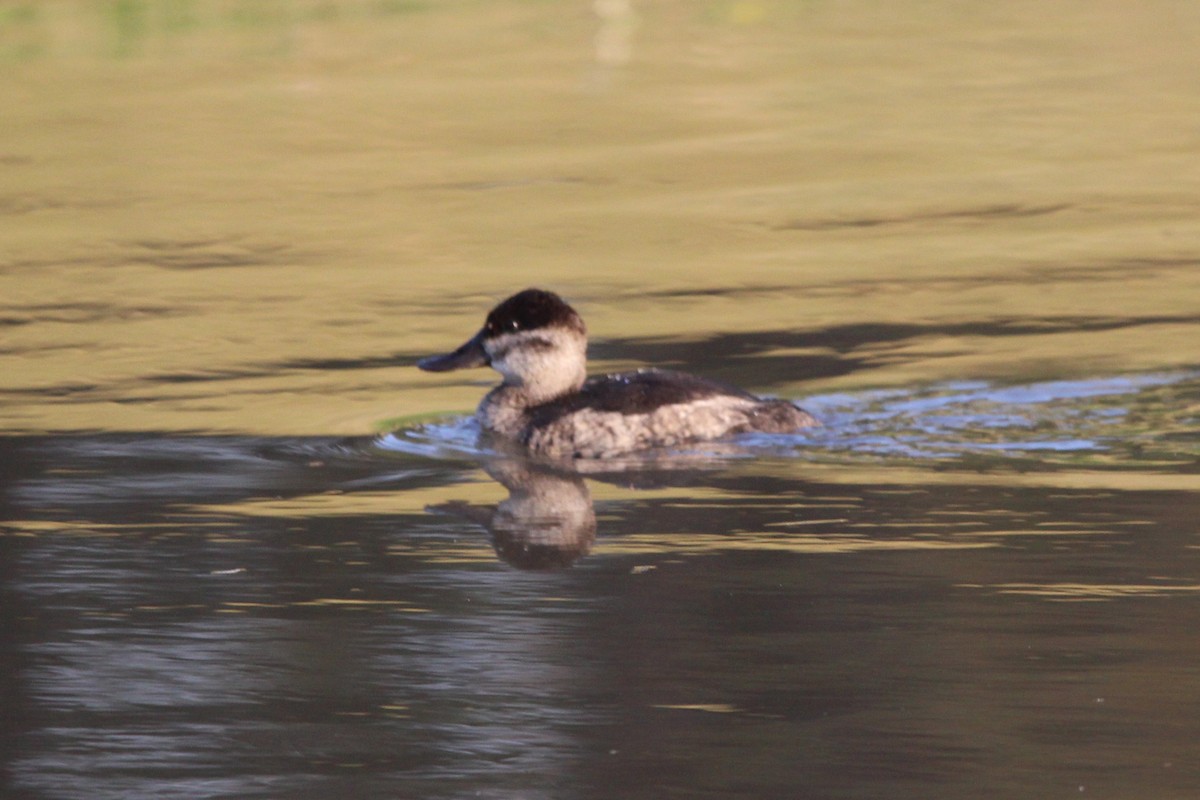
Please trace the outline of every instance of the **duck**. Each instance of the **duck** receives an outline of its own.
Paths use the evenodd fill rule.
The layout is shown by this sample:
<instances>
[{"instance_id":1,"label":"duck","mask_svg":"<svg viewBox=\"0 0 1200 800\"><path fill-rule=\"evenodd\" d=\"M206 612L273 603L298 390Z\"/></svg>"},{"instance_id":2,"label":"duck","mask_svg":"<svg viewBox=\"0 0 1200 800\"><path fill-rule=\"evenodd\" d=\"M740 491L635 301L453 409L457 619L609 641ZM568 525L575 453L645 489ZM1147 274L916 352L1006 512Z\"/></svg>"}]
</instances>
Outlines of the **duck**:
<instances>
[{"instance_id":1,"label":"duck","mask_svg":"<svg viewBox=\"0 0 1200 800\"><path fill-rule=\"evenodd\" d=\"M526 453L557 459L606 459L655 448L668 448L750 432L793 433L820 424L812 415L787 400L760 397L735 387L687 373L649 368L588 378L587 369L587 329L582 318L558 293L531 287L506 298L489 312L480 331L452 352L421 358L416 366L430 373L489 366L502 376L502 382L485 395L474 414L483 433Z\"/></svg>"}]
</instances>

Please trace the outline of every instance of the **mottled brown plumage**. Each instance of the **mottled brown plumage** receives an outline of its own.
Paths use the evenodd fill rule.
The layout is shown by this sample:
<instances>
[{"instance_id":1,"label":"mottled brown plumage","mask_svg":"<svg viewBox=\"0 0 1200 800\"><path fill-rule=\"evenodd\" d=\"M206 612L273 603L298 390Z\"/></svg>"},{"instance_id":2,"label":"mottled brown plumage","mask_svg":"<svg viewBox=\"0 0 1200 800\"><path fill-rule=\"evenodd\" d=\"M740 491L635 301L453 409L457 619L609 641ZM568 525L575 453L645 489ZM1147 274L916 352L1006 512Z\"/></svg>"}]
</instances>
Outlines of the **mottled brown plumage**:
<instances>
[{"instance_id":1,"label":"mottled brown plumage","mask_svg":"<svg viewBox=\"0 0 1200 800\"><path fill-rule=\"evenodd\" d=\"M606 458L646 448L671 446L752 431L775 433L792 432L818 424L812 416L786 400L760 398L734 387L684 373L650 370L586 378L586 327L577 313L555 293L531 288L506 299L488 314L484 327L470 340L451 353L424 359L417 365L429 372L490 365L504 376L504 381L485 396L476 415L484 431L519 444L535 454L576 458Z\"/></svg>"}]
</instances>

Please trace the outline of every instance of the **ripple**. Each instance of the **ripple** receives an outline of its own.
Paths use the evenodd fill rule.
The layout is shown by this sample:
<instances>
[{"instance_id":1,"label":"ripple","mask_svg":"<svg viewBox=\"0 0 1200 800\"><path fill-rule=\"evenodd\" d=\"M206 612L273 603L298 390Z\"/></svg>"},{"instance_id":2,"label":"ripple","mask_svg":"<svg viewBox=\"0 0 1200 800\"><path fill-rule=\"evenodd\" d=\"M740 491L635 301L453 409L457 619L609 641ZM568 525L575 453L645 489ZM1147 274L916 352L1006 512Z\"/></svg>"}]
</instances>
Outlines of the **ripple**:
<instances>
[{"instance_id":1,"label":"ripple","mask_svg":"<svg viewBox=\"0 0 1200 800\"><path fill-rule=\"evenodd\" d=\"M978 468L982 460L1001 463L1019 460L1051 466L1062 463L1138 469L1169 465L1174 469L1200 466L1200 437L1195 432L1195 397L1200 394L1200 373L1186 371L1001 385L978 381L962 381L919 388L816 395L798 401L821 420L824 426L795 434L748 434L728 441L706 442L670 451L673 456L713 461L766 456L852 463L868 460L936 463L957 462ZM376 441L381 449L430 458L475 460L497 454L478 445L479 427L471 416L463 416L400 428ZM619 458L625 469L640 463L661 468L661 452L655 458Z\"/></svg>"},{"instance_id":2,"label":"ripple","mask_svg":"<svg viewBox=\"0 0 1200 800\"><path fill-rule=\"evenodd\" d=\"M1048 464L1068 460L1077 466L1082 457L1096 466L1148 467L1169 463L1174 467L1200 462L1200 438L1194 434L1194 398L1200 376L1195 371L1051 381L1019 385L996 385L980 382L957 382L915 390L888 390L854 394L835 394L806 398L803 403L827 424L813 432L803 451L794 454L810 458L854 460L866 457L923 461L980 458L1024 458Z\"/></svg>"}]
</instances>

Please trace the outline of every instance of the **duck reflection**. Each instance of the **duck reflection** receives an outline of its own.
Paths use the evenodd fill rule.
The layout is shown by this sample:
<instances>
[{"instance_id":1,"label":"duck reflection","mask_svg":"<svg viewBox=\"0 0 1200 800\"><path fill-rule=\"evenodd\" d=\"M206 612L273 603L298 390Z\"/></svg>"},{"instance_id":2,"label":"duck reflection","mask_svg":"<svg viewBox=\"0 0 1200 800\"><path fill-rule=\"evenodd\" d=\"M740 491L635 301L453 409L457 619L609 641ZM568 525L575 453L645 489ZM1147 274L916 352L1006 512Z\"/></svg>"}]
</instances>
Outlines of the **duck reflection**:
<instances>
[{"instance_id":1,"label":"duck reflection","mask_svg":"<svg viewBox=\"0 0 1200 800\"><path fill-rule=\"evenodd\" d=\"M509 497L495 506L475 506L458 500L434 506L429 509L458 515L484 527L490 532L495 551L502 560L517 568L527 570L549 570L569 567L590 551L595 540L596 520L591 495L580 475L554 466L517 458L501 458L482 464L484 471L508 490Z\"/></svg>"},{"instance_id":2,"label":"duck reflection","mask_svg":"<svg viewBox=\"0 0 1200 800\"><path fill-rule=\"evenodd\" d=\"M509 491L509 498L495 505L474 505L462 500L428 506L427 510L455 515L488 529L497 555L512 566L525 570L565 569L590 552L595 542L597 526L593 500L584 478L631 489L658 489L702 482L715 466L745 450L732 443L708 443L704 451L682 452L643 452L620 459L599 461L538 459L504 450L503 442L484 436L484 449L494 455L478 463L483 471Z\"/></svg>"}]
</instances>

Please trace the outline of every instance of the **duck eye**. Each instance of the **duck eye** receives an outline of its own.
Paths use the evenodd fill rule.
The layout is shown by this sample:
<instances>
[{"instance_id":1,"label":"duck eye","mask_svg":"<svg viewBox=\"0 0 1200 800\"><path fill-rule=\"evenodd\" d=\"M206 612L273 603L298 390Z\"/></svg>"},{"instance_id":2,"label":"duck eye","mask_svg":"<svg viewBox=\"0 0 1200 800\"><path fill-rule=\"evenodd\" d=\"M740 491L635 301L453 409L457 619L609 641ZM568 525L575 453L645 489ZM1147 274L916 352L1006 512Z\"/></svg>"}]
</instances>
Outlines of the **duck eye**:
<instances>
[{"instance_id":1,"label":"duck eye","mask_svg":"<svg viewBox=\"0 0 1200 800\"><path fill-rule=\"evenodd\" d=\"M509 329L515 332L520 329L520 323L516 320L510 320L508 324Z\"/></svg>"}]
</instances>

